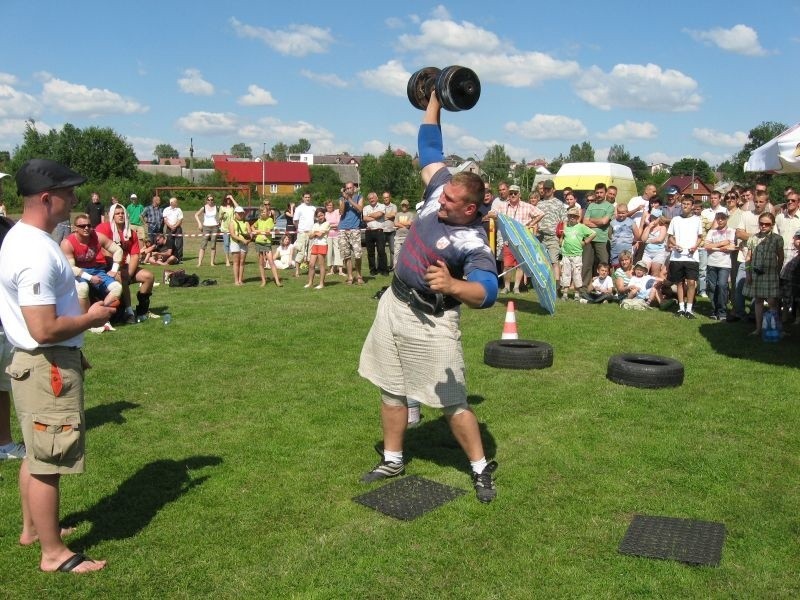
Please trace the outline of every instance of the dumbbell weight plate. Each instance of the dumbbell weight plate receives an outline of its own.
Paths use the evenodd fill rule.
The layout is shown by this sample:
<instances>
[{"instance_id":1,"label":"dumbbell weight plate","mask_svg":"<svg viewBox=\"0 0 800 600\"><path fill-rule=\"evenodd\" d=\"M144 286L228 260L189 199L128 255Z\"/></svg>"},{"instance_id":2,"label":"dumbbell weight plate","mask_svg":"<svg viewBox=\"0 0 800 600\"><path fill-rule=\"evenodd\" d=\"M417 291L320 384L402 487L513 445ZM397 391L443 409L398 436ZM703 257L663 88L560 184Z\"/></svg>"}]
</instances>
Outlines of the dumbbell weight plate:
<instances>
[{"instance_id":1,"label":"dumbbell weight plate","mask_svg":"<svg viewBox=\"0 0 800 600\"><path fill-rule=\"evenodd\" d=\"M426 109L429 101L431 92L434 88L438 77L440 73L440 69L433 67L426 67L412 74L407 85L407 93L410 103L416 108L422 110Z\"/></svg>"},{"instance_id":2,"label":"dumbbell weight plate","mask_svg":"<svg viewBox=\"0 0 800 600\"><path fill-rule=\"evenodd\" d=\"M451 111L470 110L478 101L481 90L480 82L475 72L468 68L460 66L449 66L442 70L437 78L435 86L437 96L445 109Z\"/></svg>"}]
</instances>

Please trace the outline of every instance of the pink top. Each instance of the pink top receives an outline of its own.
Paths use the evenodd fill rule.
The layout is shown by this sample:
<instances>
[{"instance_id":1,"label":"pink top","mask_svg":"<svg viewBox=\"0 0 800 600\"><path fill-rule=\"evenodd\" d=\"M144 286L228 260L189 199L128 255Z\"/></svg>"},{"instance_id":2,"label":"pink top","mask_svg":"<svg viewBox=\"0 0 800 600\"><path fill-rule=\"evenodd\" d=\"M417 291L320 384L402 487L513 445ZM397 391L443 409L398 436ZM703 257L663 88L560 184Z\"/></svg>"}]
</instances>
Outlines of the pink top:
<instances>
[{"instance_id":1,"label":"pink top","mask_svg":"<svg viewBox=\"0 0 800 600\"><path fill-rule=\"evenodd\" d=\"M334 238L338 237L338 225L340 221L340 214L338 210L334 209L335 210L328 212L327 210L325 213L325 218L327 222L331 227L328 234L328 238Z\"/></svg>"}]
</instances>

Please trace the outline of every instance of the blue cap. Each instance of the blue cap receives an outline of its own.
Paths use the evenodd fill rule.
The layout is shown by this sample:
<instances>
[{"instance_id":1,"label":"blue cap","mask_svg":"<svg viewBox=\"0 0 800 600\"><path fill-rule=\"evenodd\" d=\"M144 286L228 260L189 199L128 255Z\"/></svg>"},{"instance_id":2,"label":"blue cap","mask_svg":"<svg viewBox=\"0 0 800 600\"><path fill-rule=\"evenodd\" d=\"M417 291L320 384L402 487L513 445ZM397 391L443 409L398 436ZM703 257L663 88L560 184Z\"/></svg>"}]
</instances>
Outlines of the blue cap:
<instances>
[{"instance_id":1,"label":"blue cap","mask_svg":"<svg viewBox=\"0 0 800 600\"><path fill-rule=\"evenodd\" d=\"M666 195L675 195L679 193L679 189L675 186L669 186L666 191Z\"/></svg>"}]
</instances>

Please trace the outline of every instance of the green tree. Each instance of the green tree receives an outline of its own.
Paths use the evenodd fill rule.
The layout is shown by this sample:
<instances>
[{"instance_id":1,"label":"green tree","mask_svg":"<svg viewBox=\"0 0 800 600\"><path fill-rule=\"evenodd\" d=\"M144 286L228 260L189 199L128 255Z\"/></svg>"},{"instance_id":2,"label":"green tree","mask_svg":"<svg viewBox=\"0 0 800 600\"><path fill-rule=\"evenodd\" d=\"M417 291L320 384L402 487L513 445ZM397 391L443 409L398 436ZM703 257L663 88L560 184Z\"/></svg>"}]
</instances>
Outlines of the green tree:
<instances>
[{"instance_id":1,"label":"green tree","mask_svg":"<svg viewBox=\"0 0 800 600\"><path fill-rule=\"evenodd\" d=\"M360 166L361 180L361 191L364 196L371 191L380 193L385 190L389 191L395 198L420 198L422 191L421 179L409 155L396 155L390 146L379 158L372 155L366 155L363 159Z\"/></svg>"},{"instance_id":2,"label":"green tree","mask_svg":"<svg viewBox=\"0 0 800 600\"><path fill-rule=\"evenodd\" d=\"M585 141L580 144L573 144L570 149L566 162L595 162L595 153L590 141Z\"/></svg>"},{"instance_id":3,"label":"green tree","mask_svg":"<svg viewBox=\"0 0 800 600\"><path fill-rule=\"evenodd\" d=\"M625 150L624 145L618 144L613 144L610 148L608 153L607 160L609 162L626 165L631 159L631 155Z\"/></svg>"},{"instance_id":4,"label":"green tree","mask_svg":"<svg viewBox=\"0 0 800 600\"><path fill-rule=\"evenodd\" d=\"M68 123L59 131L52 129L45 134L39 133L32 121L27 123L22 144L15 149L11 164L15 171L23 162L31 158L48 158L61 163L84 175L91 182L102 182L112 178L134 178L137 171L136 166L138 162L132 147L127 141L109 128L90 127L82 130Z\"/></svg>"},{"instance_id":5,"label":"green tree","mask_svg":"<svg viewBox=\"0 0 800 600\"><path fill-rule=\"evenodd\" d=\"M740 151L733 156L732 162L735 167L730 173L732 180L741 182L752 183L760 179L767 179L770 177L760 173L744 173L744 166L753 151L766 143L787 129L785 124L778 122L769 122L765 121L750 130L748 136L748 140Z\"/></svg>"},{"instance_id":6,"label":"green tree","mask_svg":"<svg viewBox=\"0 0 800 600\"><path fill-rule=\"evenodd\" d=\"M322 205L325 200L337 200L341 194L341 189L343 186L336 171L328 166L322 165L312 165L309 167L311 178L311 183L298 191L298 197L307 192L312 194L313 201L318 205Z\"/></svg>"},{"instance_id":7,"label":"green tree","mask_svg":"<svg viewBox=\"0 0 800 600\"><path fill-rule=\"evenodd\" d=\"M282 142L279 142L271 147L270 154L271 160L276 161L282 162L286 161L287 156L288 152L288 148L286 144Z\"/></svg>"},{"instance_id":8,"label":"green tree","mask_svg":"<svg viewBox=\"0 0 800 600\"><path fill-rule=\"evenodd\" d=\"M238 158L242 158L253 159L253 152L251 147L242 142L233 145L230 150L230 154Z\"/></svg>"},{"instance_id":9,"label":"green tree","mask_svg":"<svg viewBox=\"0 0 800 600\"><path fill-rule=\"evenodd\" d=\"M300 138L296 144L293 144L288 147L288 154L302 154L310 152L311 144L308 139Z\"/></svg>"},{"instance_id":10,"label":"green tree","mask_svg":"<svg viewBox=\"0 0 800 600\"><path fill-rule=\"evenodd\" d=\"M701 159L689 158L684 158L674 163L670 171L671 176L690 176L693 174L698 177L706 184L712 185L716 182L716 178L709 164L705 161Z\"/></svg>"},{"instance_id":11,"label":"green tree","mask_svg":"<svg viewBox=\"0 0 800 600\"><path fill-rule=\"evenodd\" d=\"M501 180L505 180L514 176L511 172L511 160L503 145L496 145L488 148L481 165L483 170L487 175L493 184Z\"/></svg>"},{"instance_id":12,"label":"green tree","mask_svg":"<svg viewBox=\"0 0 800 600\"><path fill-rule=\"evenodd\" d=\"M168 159L179 158L179 151L169 144L163 143L156 145L153 154L159 159Z\"/></svg>"}]
</instances>

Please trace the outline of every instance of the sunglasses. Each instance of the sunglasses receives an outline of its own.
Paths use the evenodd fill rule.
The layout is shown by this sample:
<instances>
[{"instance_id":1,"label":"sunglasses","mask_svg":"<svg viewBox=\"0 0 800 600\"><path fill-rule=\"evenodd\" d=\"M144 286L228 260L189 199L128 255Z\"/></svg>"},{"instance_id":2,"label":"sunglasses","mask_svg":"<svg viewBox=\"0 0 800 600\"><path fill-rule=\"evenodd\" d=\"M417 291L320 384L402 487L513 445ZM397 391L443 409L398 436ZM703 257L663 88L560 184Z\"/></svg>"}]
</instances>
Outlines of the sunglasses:
<instances>
[{"instance_id":1,"label":"sunglasses","mask_svg":"<svg viewBox=\"0 0 800 600\"><path fill-rule=\"evenodd\" d=\"M759 226L772 226L772 223L770 222L759 222Z\"/></svg>"},{"instance_id":2,"label":"sunglasses","mask_svg":"<svg viewBox=\"0 0 800 600\"><path fill-rule=\"evenodd\" d=\"M76 228L81 229L89 229L93 227L91 224L81 224L79 225L75 225Z\"/></svg>"}]
</instances>

